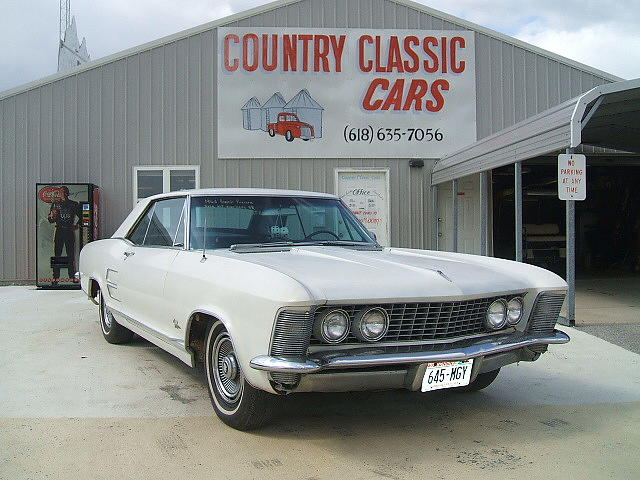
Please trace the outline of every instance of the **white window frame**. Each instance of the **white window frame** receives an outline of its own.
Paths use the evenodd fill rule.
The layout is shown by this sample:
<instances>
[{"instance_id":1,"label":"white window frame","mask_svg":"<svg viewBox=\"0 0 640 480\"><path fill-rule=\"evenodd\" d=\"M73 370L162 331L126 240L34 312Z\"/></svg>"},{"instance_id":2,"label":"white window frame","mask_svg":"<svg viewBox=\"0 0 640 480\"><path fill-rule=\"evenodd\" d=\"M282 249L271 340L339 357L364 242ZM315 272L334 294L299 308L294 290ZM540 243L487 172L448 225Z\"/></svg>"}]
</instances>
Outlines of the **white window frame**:
<instances>
[{"instance_id":1,"label":"white window frame","mask_svg":"<svg viewBox=\"0 0 640 480\"><path fill-rule=\"evenodd\" d=\"M157 165L147 165L143 166L133 166L133 204L134 206L142 199L138 198L138 171L161 170L163 173L163 184L162 193L166 193L170 192L170 172L174 170L190 170L194 171L195 179L195 187L196 189L200 188L200 166L196 165L173 165L169 166Z\"/></svg>"}]
</instances>

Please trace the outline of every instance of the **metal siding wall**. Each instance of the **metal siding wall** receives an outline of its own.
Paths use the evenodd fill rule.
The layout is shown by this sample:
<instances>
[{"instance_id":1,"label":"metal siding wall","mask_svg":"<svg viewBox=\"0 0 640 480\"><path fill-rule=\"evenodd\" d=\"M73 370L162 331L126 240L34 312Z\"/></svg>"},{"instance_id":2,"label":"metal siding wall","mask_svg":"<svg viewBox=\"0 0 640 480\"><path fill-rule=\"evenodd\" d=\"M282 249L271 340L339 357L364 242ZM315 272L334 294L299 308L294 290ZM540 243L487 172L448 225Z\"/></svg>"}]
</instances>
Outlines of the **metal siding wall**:
<instances>
[{"instance_id":1,"label":"metal siding wall","mask_svg":"<svg viewBox=\"0 0 640 480\"><path fill-rule=\"evenodd\" d=\"M423 169L410 169L407 160L319 159L272 159L218 160L216 140L217 43L215 30L209 30L93 68L0 101L0 211L4 220L0 229L0 244L3 248L0 276L2 280L25 280L34 278L35 202L35 182L93 182L103 189L103 236L110 235L133 205L133 167L139 165L199 164L201 187L243 186L305 189L333 192L335 167L390 168L392 245L426 247L430 246L431 212L429 189L433 160L426 161ZM479 33L476 33L478 138L483 138L558 103L578 95L605 80ZM408 7L384 0L307 0L233 23L238 26L429 29L458 30L459 26Z\"/></svg>"},{"instance_id":2,"label":"metal siding wall","mask_svg":"<svg viewBox=\"0 0 640 480\"><path fill-rule=\"evenodd\" d=\"M27 246L27 241L19 241L26 238L29 228L29 222L18 221L19 218L31 218L27 204L28 200L26 196L22 193L28 190L26 185L27 171L27 131L25 127L27 119L27 101L28 97L25 93L16 97L15 124L15 156L16 160L15 167L15 185L14 189L15 201L15 211L13 216L3 216L3 221L10 220L14 220L15 237L17 242L16 246L15 261L15 268L16 272L26 271L28 265Z\"/></svg>"},{"instance_id":3,"label":"metal siding wall","mask_svg":"<svg viewBox=\"0 0 640 480\"><path fill-rule=\"evenodd\" d=\"M31 265L35 265L36 250L35 237L35 227L34 220L35 216L36 194L36 189L33 179L39 178L40 162L40 116L37 114L40 110L40 92L36 90L27 93L27 120L26 127L27 149L26 156L23 160L27 168L27 173L23 185L23 191L26 192L26 199L27 207L26 218L23 227L24 237L21 239L26 248L27 267L24 271L28 272ZM4 217L5 212L0 205L0 211ZM0 271L0 279L5 278ZM0 238L0 246L2 242Z\"/></svg>"},{"instance_id":4,"label":"metal siding wall","mask_svg":"<svg viewBox=\"0 0 640 480\"><path fill-rule=\"evenodd\" d=\"M2 164L2 173L3 183L1 196L3 200L2 225L2 235L3 275L7 278L17 278L16 258L21 250L16 230L18 225L18 221L7 221L17 218L19 214L16 210L16 196L17 192L16 183L16 165L20 160L16 158L16 107L17 97L6 100L3 107L2 129L3 133Z\"/></svg>"}]
</instances>

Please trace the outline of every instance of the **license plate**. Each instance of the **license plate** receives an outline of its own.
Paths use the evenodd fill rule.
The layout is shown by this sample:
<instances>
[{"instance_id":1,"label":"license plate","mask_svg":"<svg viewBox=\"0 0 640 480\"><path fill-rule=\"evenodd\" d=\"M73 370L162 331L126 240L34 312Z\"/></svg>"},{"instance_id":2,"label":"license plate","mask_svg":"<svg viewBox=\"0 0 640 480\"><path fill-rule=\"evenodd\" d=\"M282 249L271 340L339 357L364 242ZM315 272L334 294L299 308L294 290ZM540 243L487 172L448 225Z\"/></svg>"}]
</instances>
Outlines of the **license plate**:
<instances>
[{"instance_id":1,"label":"license plate","mask_svg":"<svg viewBox=\"0 0 640 480\"><path fill-rule=\"evenodd\" d=\"M468 385L470 381L473 362L473 359L463 361L434 363L428 363L422 383L422 392L464 386Z\"/></svg>"}]
</instances>

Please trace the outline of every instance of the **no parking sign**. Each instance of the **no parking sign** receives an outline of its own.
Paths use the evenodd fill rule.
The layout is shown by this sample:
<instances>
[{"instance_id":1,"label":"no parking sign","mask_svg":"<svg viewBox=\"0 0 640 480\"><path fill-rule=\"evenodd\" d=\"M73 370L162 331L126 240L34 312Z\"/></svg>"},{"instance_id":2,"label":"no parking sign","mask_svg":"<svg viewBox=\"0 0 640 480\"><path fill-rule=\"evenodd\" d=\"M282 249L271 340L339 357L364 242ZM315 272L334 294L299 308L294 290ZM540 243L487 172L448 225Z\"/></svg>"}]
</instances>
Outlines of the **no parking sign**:
<instances>
[{"instance_id":1,"label":"no parking sign","mask_svg":"<svg viewBox=\"0 0 640 480\"><path fill-rule=\"evenodd\" d=\"M579 154L560 154L558 157L558 194L560 200L582 201L586 199L586 194L587 190L586 183L586 156Z\"/></svg>"}]
</instances>

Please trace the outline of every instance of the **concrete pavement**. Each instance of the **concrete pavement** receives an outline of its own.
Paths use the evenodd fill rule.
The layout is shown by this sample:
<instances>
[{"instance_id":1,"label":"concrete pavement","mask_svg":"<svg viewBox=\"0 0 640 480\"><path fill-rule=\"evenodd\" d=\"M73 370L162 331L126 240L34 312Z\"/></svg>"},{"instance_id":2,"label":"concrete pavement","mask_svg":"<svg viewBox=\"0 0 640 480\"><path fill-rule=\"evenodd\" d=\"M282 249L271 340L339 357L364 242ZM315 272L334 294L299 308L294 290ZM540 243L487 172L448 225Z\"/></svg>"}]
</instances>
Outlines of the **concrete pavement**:
<instances>
[{"instance_id":1,"label":"concrete pavement","mask_svg":"<svg viewBox=\"0 0 640 480\"><path fill-rule=\"evenodd\" d=\"M31 287L4 287L0 289L0 364L3 372L0 391L0 479L45 478L174 478L339 479L494 478L535 477L554 478L635 478L640 470L640 355L574 329L564 328L573 338L567 346L555 346L537 362L506 367L492 386L477 394L382 392L342 394L300 394L284 399L281 413L267 429L245 434L225 427L213 414L202 379L186 365L143 340L124 346L113 346L103 341L97 319L97 308L76 291L37 291Z\"/></svg>"},{"instance_id":2,"label":"concrete pavement","mask_svg":"<svg viewBox=\"0 0 640 480\"><path fill-rule=\"evenodd\" d=\"M576 325L607 324L623 324L640 323L640 275L628 275L626 276L595 278L582 278L576 281Z\"/></svg>"}]
</instances>

